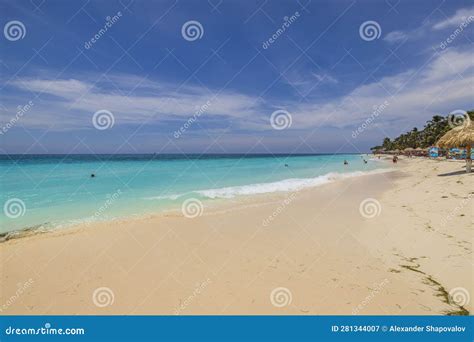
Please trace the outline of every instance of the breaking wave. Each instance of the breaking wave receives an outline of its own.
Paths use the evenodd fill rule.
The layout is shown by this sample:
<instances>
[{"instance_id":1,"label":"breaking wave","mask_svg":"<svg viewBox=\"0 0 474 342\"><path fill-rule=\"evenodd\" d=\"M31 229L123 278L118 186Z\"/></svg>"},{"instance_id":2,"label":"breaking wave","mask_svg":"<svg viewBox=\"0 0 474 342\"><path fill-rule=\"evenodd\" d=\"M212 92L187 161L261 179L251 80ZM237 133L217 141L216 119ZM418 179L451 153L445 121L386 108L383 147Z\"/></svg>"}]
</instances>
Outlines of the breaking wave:
<instances>
[{"instance_id":1,"label":"breaking wave","mask_svg":"<svg viewBox=\"0 0 474 342\"><path fill-rule=\"evenodd\" d=\"M233 198L237 196L261 194L279 192L285 192L298 191L307 188L315 187L339 180L367 175L386 173L394 170L392 169L378 169L370 171L359 171L348 173L330 173L312 178L292 178L274 182L250 184L246 185L200 190L180 194L164 195L144 198L148 200L162 200L166 199L171 200L176 200L182 197L196 194L202 197L213 199L224 198Z\"/></svg>"}]
</instances>

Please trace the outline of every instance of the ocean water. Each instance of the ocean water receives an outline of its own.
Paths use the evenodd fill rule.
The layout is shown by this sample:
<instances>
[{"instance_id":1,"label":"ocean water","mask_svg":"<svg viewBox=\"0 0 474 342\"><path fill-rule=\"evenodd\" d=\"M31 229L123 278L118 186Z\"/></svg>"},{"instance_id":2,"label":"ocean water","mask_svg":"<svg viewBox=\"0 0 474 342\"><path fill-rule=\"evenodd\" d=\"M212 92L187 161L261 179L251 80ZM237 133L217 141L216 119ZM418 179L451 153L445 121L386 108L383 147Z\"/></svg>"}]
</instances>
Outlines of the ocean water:
<instances>
[{"instance_id":1,"label":"ocean water","mask_svg":"<svg viewBox=\"0 0 474 342\"><path fill-rule=\"evenodd\" d=\"M125 217L181 208L184 201L192 198L203 202L248 195L297 190L320 185L341 177L356 176L386 167L382 162L358 155L299 155L295 156L281 155L206 155L202 156L156 155L8 155L0 157L0 202L4 208L0 214L0 233L35 227L59 227L76 223ZM350 165L342 165L345 159Z\"/></svg>"}]
</instances>

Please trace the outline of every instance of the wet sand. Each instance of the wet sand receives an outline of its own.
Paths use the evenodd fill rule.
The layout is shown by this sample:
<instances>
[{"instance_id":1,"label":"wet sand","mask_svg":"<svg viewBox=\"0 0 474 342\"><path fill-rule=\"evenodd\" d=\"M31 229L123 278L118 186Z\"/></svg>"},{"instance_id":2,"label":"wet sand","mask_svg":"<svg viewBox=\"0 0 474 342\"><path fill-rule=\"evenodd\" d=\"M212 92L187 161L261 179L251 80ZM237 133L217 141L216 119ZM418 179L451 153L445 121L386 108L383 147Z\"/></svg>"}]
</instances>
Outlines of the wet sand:
<instances>
[{"instance_id":1,"label":"wet sand","mask_svg":"<svg viewBox=\"0 0 474 342\"><path fill-rule=\"evenodd\" d=\"M281 314L303 315L308 314L384 314L403 315L426 314L468 314L473 308L466 295L473 294L473 260L472 255L474 174L462 174L462 162L402 158L393 172L350 178L298 192L256 196L205 203L201 217L187 218L180 212L81 226L14 239L0 243L1 269L0 314Z\"/></svg>"}]
</instances>

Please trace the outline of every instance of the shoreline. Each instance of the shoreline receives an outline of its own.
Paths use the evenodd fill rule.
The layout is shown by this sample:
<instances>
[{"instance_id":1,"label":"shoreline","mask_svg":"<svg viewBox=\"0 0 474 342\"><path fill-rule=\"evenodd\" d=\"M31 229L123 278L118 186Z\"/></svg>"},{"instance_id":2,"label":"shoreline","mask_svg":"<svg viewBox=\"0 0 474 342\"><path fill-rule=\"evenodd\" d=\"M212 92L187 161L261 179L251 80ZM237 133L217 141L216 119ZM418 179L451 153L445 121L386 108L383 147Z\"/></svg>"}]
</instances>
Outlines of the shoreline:
<instances>
[{"instance_id":1,"label":"shoreline","mask_svg":"<svg viewBox=\"0 0 474 342\"><path fill-rule=\"evenodd\" d=\"M469 196L467 187L469 174L440 175L455 171L452 163L411 158L401 158L395 172L350 178L298 191L292 198L291 193L266 194L221 201L198 217L190 219L177 214L156 215L116 222L97 222L88 227L68 228L6 241L0 244L2 258L0 303L6 303L16 292L17 284L32 279L31 283L15 301L2 310L2 314L294 314L469 314L472 310L471 302L460 305L452 302L448 292L460 287L472 294L472 230L469 225L469 202L460 207ZM95 290L105 288L111 290L113 301L104 307L93 302ZM360 205L366 199L376 199L381 208L375 216L367 208L366 217L361 216ZM282 306L271 297L274 290L283 288L288 302Z\"/></svg>"},{"instance_id":2,"label":"shoreline","mask_svg":"<svg viewBox=\"0 0 474 342\"><path fill-rule=\"evenodd\" d=\"M139 219L150 218L156 218L162 216L178 215L179 216L183 215L180 206L176 204L176 207L163 209L157 212L141 214L131 214L124 216L111 219L88 220L90 217L74 220L70 222L54 223L44 223L36 224L19 229L6 232L0 233L0 244L10 240L23 238L41 234L53 233L57 231L72 230L79 228L82 226L88 226L100 223L114 223L121 224ZM299 178L298 180L304 182L309 182L325 178L327 179L318 184L305 185L298 189L277 190L259 193L243 194L237 194L231 197L206 197L201 200L213 210L221 206L225 207L230 199L234 205L240 202L245 203L246 201L256 199L265 201L274 197L277 199L285 194L308 190L353 177L361 177L390 172L394 172L396 169L385 167L387 168L379 168L367 171L355 171L343 173L337 172L333 172L310 178ZM204 192L224 190L231 188L247 187L251 187L263 185L268 186L294 179L285 179L280 181L265 183L260 183L216 189L199 190L181 194L171 195L177 199L190 194L198 194Z\"/></svg>"}]
</instances>

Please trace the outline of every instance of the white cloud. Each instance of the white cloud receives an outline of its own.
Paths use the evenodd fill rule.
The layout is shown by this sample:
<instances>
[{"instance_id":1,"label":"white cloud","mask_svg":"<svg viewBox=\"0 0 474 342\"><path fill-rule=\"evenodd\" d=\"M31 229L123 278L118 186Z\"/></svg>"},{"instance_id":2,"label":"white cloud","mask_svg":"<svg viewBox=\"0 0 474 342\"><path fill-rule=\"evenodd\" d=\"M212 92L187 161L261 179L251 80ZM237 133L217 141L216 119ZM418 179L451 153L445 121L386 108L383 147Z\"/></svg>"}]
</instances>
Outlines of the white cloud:
<instances>
[{"instance_id":1,"label":"white cloud","mask_svg":"<svg viewBox=\"0 0 474 342\"><path fill-rule=\"evenodd\" d=\"M311 95L311 93L317 91L319 87L337 84L338 80L334 77L328 73L323 71L315 72L304 70L292 70L285 73L281 80L291 86L297 95L306 97ZM311 69L311 66L307 67Z\"/></svg>"},{"instance_id":2,"label":"white cloud","mask_svg":"<svg viewBox=\"0 0 474 342\"><path fill-rule=\"evenodd\" d=\"M200 107L209 102L205 115L219 115L231 117L242 117L254 114L261 101L252 97L230 91L224 91L214 94L202 87L183 86L178 89L177 85L164 84L148 80L144 81L129 75L114 75L95 84L90 82L73 79L20 79L11 83L15 87L43 95L49 95L59 98L54 100L42 99L43 106L38 105L35 109L43 115L50 117L49 113L61 118L61 127L66 128L90 127L89 117L98 110L105 109L114 113L116 124L125 123L142 123L149 120L156 122L166 119L188 118L198 111ZM40 120L37 115L24 118L24 123L45 126L51 124L46 120Z\"/></svg>"},{"instance_id":3,"label":"white cloud","mask_svg":"<svg viewBox=\"0 0 474 342\"><path fill-rule=\"evenodd\" d=\"M408 37L406 33L402 31L393 31L384 36L383 40L387 41L391 43L394 43L402 41L406 39L408 39Z\"/></svg>"},{"instance_id":4,"label":"white cloud","mask_svg":"<svg viewBox=\"0 0 474 342\"><path fill-rule=\"evenodd\" d=\"M289 109L293 116L293 127L296 128L333 126L341 128L354 126L362 122L373 113L374 106L378 106L387 101L389 105L378 118L381 126L389 127L395 119L404 122L413 122L421 118L429 119L428 113L447 113L455 109L472 109L472 97L474 82L474 60L472 56L472 51L462 51L448 50L444 53L436 55L434 59L423 68L419 70L410 70L396 75L385 77L378 81L360 86L354 89L348 94L334 101L316 104L301 104Z\"/></svg>"},{"instance_id":5,"label":"white cloud","mask_svg":"<svg viewBox=\"0 0 474 342\"><path fill-rule=\"evenodd\" d=\"M433 34L433 31L437 31L451 27L459 27L463 23L468 24L474 22L474 7L470 8L463 8L458 10L452 16L433 24L433 21L427 20L420 26L414 29L405 31L399 30L393 31L387 34L383 39L389 43L396 43L404 41L409 41L418 40Z\"/></svg>"},{"instance_id":6,"label":"white cloud","mask_svg":"<svg viewBox=\"0 0 474 342\"><path fill-rule=\"evenodd\" d=\"M446 28L458 26L462 24L464 22L470 20L471 22L474 18L474 7L470 7L472 8L465 8L457 10L455 14L433 25L432 28L435 30L441 30Z\"/></svg>"},{"instance_id":7,"label":"white cloud","mask_svg":"<svg viewBox=\"0 0 474 342\"><path fill-rule=\"evenodd\" d=\"M36 101L34 109L22 118L21 124L27 127L47 127L54 122L58 129L65 130L81 128L91 128L91 117L96 110L107 109L114 113L116 126L126 123L138 124L147 123L158 123L167 120L185 121L197 111L199 107L210 101L210 105L202 118L221 120L226 117L231 121L234 132L243 129L258 131L270 130L269 117L277 104L244 94L231 91L223 91L214 98L214 94L202 87L186 86L179 89L174 85L143 79L128 75L114 75L96 84L89 81L73 79L60 80L44 79L20 79L11 84L17 88L43 94L40 101ZM285 102L285 109L291 113L293 118L292 129L301 130L323 127L353 128L361 123L371 115L375 106L379 106L385 102L390 103L380 115L373 127L391 129L396 121L397 126L410 125L423 119L428 120L430 115L447 113L455 109L472 109L472 97L474 81L474 61L471 50L465 51L448 49L440 54L435 54L431 60L419 70L413 69L382 78L378 81L358 86L344 96L330 100L321 100L310 102ZM5 122L11 118L11 114L4 113ZM15 110L17 103L10 108ZM23 99L31 98L27 94Z\"/></svg>"},{"instance_id":8,"label":"white cloud","mask_svg":"<svg viewBox=\"0 0 474 342\"><path fill-rule=\"evenodd\" d=\"M21 88L30 90L36 92L43 93L47 93L61 97L73 97L79 94L87 92L93 86L74 79L64 80L51 80L29 79L20 79L20 80L12 82L12 84Z\"/></svg>"},{"instance_id":9,"label":"white cloud","mask_svg":"<svg viewBox=\"0 0 474 342\"><path fill-rule=\"evenodd\" d=\"M338 83L338 80L330 75L328 74L312 73L312 75L318 82L331 83L335 84Z\"/></svg>"}]
</instances>

